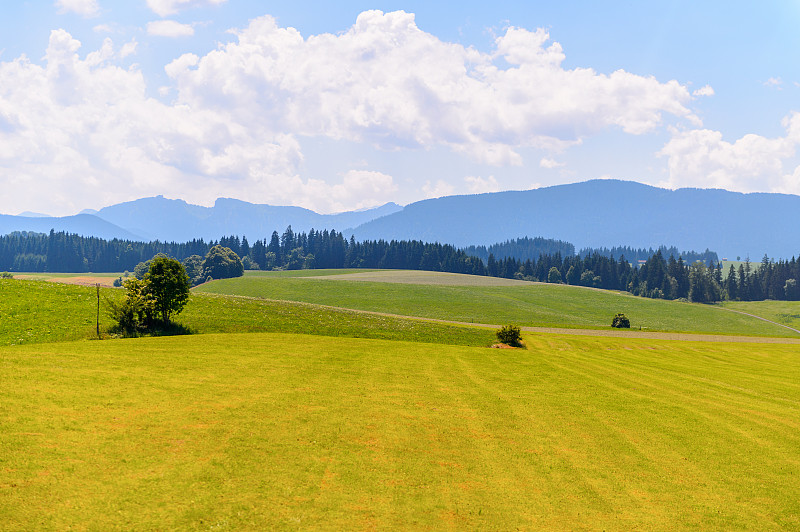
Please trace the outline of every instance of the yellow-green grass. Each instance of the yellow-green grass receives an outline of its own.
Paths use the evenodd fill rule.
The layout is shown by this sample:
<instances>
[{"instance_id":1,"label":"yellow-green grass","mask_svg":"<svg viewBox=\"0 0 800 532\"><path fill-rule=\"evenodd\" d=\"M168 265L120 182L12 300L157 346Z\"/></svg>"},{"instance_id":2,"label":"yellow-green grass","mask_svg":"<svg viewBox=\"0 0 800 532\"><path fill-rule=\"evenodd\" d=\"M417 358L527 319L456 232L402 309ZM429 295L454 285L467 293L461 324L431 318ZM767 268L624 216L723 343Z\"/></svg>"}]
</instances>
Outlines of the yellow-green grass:
<instances>
[{"instance_id":1,"label":"yellow-green grass","mask_svg":"<svg viewBox=\"0 0 800 532\"><path fill-rule=\"evenodd\" d=\"M709 343L528 335L529 350L501 350L373 340L273 334L231 334L0 347L0 521L4 530L129 529L147 530L382 529L574 529L656 530L697 529L800 529L800 359L794 346Z\"/></svg>"},{"instance_id":2,"label":"yellow-green grass","mask_svg":"<svg viewBox=\"0 0 800 532\"><path fill-rule=\"evenodd\" d=\"M372 315L299 303L261 300L195 293L191 295L185 310L177 316L176 321L198 333L237 332L288 332L318 335L376 338L478 346L491 345L495 334L491 330ZM40 281L13 280L0 280L0 345L8 345L94 338L96 334L97 300L96 288ZM112 324L105 310L105 298L120 298L123 294L122 290L101 288L101 332L105 332Z\"/></svg>"},{"instance_id":3,"label":"yellow-green grass","mask_svg":"<svg viewBox=\"0 0 800 532\"><path fill-rule=\"evenodd\" d=\"M78 273L64 273L36 272L13 272L12 275L16 278L23 278L31 280L67 279L78 277L86 276L102 278L117 278L123 275L122 273L107 272L95 273L90 272Z\"/></svg>"},{"instance_id":4,"label":"yellow-green grass","mask_svg":"<svg viewBox=\"0 0 800 532\"><path fill-rule=\"evenodd\" d=\"M641 327L651 331L686 332L732 335L772 336L798 336L787 329L750 317L727 312L713 306L642 298L623 293L562 285L523 283L517 286L483 286L474 283L472 276L466 276L465 286L436 284L437 272L427 272L428 280L417 284L344 280L333 270L328 270L331 275L338 275L332 280L327 279L318 271L315 277L277 277L267 273L214 281L195 288L195 293L214 293L306 302L347 308L464 322L496 324L514 323L525 326L608 329L616 312L624 312L629 318L634 329Z\"/></svg>"},{"instance_id":5,"label":"yellow-green grass","mask_svg":"<svg viewBox=\"0 0 800 532\"><path fill-rule=\"evenodd\" d=\"M114 280L123 275L116 273L13 273L14 278L25 280L33 280L52 281L70 284L77 284L87 286L94 286L98 284L105 287L109 287L113 286Z\"/></svg>"},{"instance_id":6,"label":"yellow-green grass","mask_svg":"<svg viewBox=\"0 0 800 532\"><path fill-rule=\"evenodd\" d=\"M721 305L726 308L755 315L796 329L800 329L800 301L761 301L749 302L733 301L725 302Z\"/></svg>"},{"instance_id":7,"label":"yellow-green grass","mask_svg":"<svg viewBox=\"0 0 800 532\"><path fill-rule=\"evenodd\" d=\"M442 272L437 272L414 270L378 270L341 273L335 273L329 270L329 274L316 276L328 280L360 281L375 282L384 282L398 284L414 284L448 286L477 286L486 287L509 286L529 286L533 283L527 281L486 276L470 275Z\"/></svg>"},{"instance_id":8,"label":"yellow-green grass","mask_svg":"<svg viewBox=\"0 0 800 532\"><path fill-rule=\"evenodd\" d=\"M733 266L738 275L738 268L745 265L745 261L727 260L729 261L721 261L721 265L723 273L723 277L727 277L730 267ZM750 264L751 272L759 269L761 264L761 258L757 258L754 263L752 258Z\"/></svg>"}]
</instances>

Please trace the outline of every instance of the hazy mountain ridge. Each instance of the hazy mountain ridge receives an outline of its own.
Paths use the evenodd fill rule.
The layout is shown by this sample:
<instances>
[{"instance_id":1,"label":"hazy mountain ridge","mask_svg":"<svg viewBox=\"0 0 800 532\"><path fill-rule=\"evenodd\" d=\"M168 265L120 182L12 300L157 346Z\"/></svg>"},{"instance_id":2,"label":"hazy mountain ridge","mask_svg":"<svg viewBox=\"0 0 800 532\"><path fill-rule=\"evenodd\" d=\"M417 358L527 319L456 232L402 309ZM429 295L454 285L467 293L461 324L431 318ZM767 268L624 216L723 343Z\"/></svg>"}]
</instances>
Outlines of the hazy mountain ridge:
<instances>
[{"instance_id":1,"label":"hazy mountain ridge","mask_svg":"<svg viewBox=\"0 0 800 532\"><path fill-rule=\"evenodd\" d=\"M363 224L375 218L399 211L402 207L393 203L370 209L332 214L320 214L305 208L290 206L276 206L249 203L244 201L226 198L217 199L213 207L205 207L191 204L179 199L166 199L162 195L117 204L94 211L87 209L78 215L62 217L45 217L33 218L25 216L0 215L0 234L6 234L16 231L31 231L47 233L51 229L87 236L147 241L153 240L183 242L201 238L212 240L231 235L246 236L252 240L269 238L274 230L282 232L290 225L297 231L332 229L340 231Z\"/></svg>"},{"instance_id":2,"label":"hazy mountain ridge","mask_svg":"<svg viewBox=\"0 0 800 532\"><path fill-rule=\"evenodd\" d=\"M723 257L738 255L758 260L766 253L771 257L790 257L800 254L800 196L768 193L746 194L715 189L688 189L668 190L633 182L612 180L594 180L586 182L529 190L446 197L421 201L407 206L401 211L366 223L354 229L355 239L415 239L444 242L457 246L488 245L515 238L540 236L572 243L576 248L626 246L645 248L673 245L681 249L696 250L713 249Z\"/></svg>"},{"instance_id":3,"label":"hazy mountain ridge","mask_svg":"<svg viewBox=\"0 0 800 532\"><path fill-rule=\"evenodd\" d=\"M766 193L746 194L715 189L688 189L668 190L633 182L612 180L593 180L586 182L528 190L445 197L420 201L403 207L393 203L372 209L325 215L300 207L254 204L235 199L219 198L213 207L204 207L156 196L102 208L95 214L82 214L69 217L34 218L0 215L0 235L15 231L49 232L50 228L82 235L135 240L187 241L201 237L208 240L230 235L245 236L251 241L270 237L273 231L282 233L289 224L297 231L332 229L355 235L356 239L417 240L450 244L457 247L486 246L524 237L560 240L574 245L575 249L625 246L656 249L664 244L685 250L713 249L722 257L748 256L757 262L765 253L774 258L789 258L800 253L800 196Z\"/></svg>"},{"instance_id":4,"label":"hazy mountain ridge","mask_svg":"<svg viewBox=\"0 0 800 532\"><path fill-rule=\"evenodd\" d=\"M333 214L320 214L305 208L293 206L274 206L263 204L255 204L240 200L227 198L218 198L213 207L204 207L190 204L182 200L172 200L157 196L119 204L101 209L95 215L114 224L127 228L152 240L186 241L201 237L208 240L230 235L246 236L251 240L267 238L276 230L281 232L290 225L297 231L307 231L311 229L335 229L340 231L365 223L378 217L399 211L402 207L391 202L377 208Z\"/></svg>"},{"instance_id":5,"label":"hazy mountain ridge","mask_svg":"<svg viewBox=\"0 0 800 532\"><path fill-rule=\"evenodd\" d=\"M131 240L143 240L142 236L90 214L80 214L66 217L35 217L0 215L0 234L9 234L16 231L28 231L40 233L49 233L52 228L57 232L61 231L78 234L84 236L94 236L105 239L111 239L115 238Z\"/></svg>"}]
</instances>

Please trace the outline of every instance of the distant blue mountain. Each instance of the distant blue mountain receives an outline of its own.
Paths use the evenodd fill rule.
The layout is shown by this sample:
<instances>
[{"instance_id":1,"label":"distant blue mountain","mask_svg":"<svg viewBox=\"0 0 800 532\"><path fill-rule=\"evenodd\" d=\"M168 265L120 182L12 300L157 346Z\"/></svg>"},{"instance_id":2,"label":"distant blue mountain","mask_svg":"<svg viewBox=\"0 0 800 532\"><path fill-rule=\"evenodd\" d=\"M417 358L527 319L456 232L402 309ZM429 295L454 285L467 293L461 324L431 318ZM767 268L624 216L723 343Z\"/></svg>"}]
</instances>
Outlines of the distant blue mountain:
<instances>
[{"instance_id":1,"label":"distant blue mountain","mask_svg":"<svg viewBox=\"0 0 800 532\"><path fill-rule=\"evenodd\" d=\"M57 232L63 231L89 237L93 236L109 240L115 238L131 240L142 240L141 236L106 221L90 214L79 214L74 216L58 217L37 217L0 215L0 235L6 234L16 231L29 231L43 233L49 233L52 228Z\"/></svg>"},{"instance_id":2,"label":"distant blue mountain","mask_svg":"<svg viewBox=\"0 0 800 532\"><path fill-rule=\"evenodd\" d=\"M646 248L673 245L683 250L715 250L722 257L748 256L758 261L765 253L774 258L787 258L800 255L800 196L762 193L745 194L721 190L693 189L668 190L632 182L612 180L593 180L580 183L529 190L445 197L412 203L398 212L363 224L352 231L357 239L414 239L452 244L456 246L487 245L527 236L557 239L572 243L576 248L626 246Z\"/></svg>"},{"instance_id":3,"label":"distant blue mountain","mask_svg":"<svg viewBox=\"0 0 800 532\"><path fill-rule=\"evenodd\" d=\"M270 237L275 229L281 234L290 224L295 231L307 231L311 229L335 229L339 231L362 224L379 217L399 211L403 207L390 202L378 208L325 215L300 207L254 204L239 200L223 198L217 199L213 207L204 207L190 204L182 200L165 199L162 195L123 203L100 209L96 216L144 237L148 240L177 241L187 241L195 238L214 239L229 235L245 236L252 241Z\"/></svg>"},{"instance_id":4,"label":"distant blue mountain","mask_svg":"<svg viewBox=\"0 0 800 532\"><path fill-rule=\"evenodd\" d=\"M51 229L88 236L96 236L107 239L117 238L144 241L158 240L182 242L200 238L212 241L229 235L246 236L251 240L269 238L276 229L280 234L290 225L297 231L332 229L341 231L402 209L398 204L389 203L377 208L326 215L302 208L254 204L234 199L219 198L213 207L204 207L190 204L182 200L173 200L158 196L118 204L95 211L88 209L77 215L65 217L40 217L0 215L0 235L16 231L30 231L46 233Z\"/></svg>"},{"instance_id":5,"label":"distant blue mountain","mask_svg":"<svg viewBox=\"0 0 800 532\"><path fill-rule=\"evenodd\" d=\"M774 258L787 258L800 255L800 196L762 193L745 194L719 190L693 189L666 190L633 182L610 180L595 180L532 190L445 197L412 203L404 208L392 202L374 209L325 215L302 208L261 205L233 199L218 199L213 207L204 207L157 196L106 207L95 213L64 217L35 218L0 215L0 235L15 231L49 232L51 228L87 236L140 240L185 241L201 237L207 240L233 235L246 236L251 241L269 237L274 229L281 233L290 224L295 231L335 229L360 239L413 239L451 244L460 247L488 245L522 237L556 239L573 244L576 249L627 246L635 248L657 248L662 245L675 246L683 251L710 249L727 258L748 257L758 262L765 253Z\"/></svg>"}]
</instances>

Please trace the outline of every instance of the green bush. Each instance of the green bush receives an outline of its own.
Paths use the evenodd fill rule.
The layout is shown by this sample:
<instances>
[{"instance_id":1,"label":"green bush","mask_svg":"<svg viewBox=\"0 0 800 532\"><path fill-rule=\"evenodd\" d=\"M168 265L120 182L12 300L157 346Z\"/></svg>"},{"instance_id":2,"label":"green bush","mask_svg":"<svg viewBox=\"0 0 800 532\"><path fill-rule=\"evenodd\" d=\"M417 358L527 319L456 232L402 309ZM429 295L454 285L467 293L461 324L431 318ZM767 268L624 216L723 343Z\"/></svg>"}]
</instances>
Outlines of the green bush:
<instances>
[{"instance_id":1,"label":"green bush","mask_svg":"<svg viewBox=\"0 0 800 532\"><path fill-rule=\"evenodd\" d=\"M0 275L0 279L12 279L13 277L13 275L11 273L7 272L1 272Z\"/></svg>"},{"instance_id":2,"label":"green bush","mask_svg":"<svg viewBox=\"0 0 800 532\"><path fill-rule=\"evenodd\" d=\"M612 321L612 328L630 328L630 320L626 317L624 313L617 313Z\"/></svg>"},{"instance_id":3,"label":"green bush","mask_svg":"<svg viewBox=\"0 0 800 532\"><path fill-rule=\"evenodd\" d=\"M502 343L516 347L521 346L521 331L520 327L513 325L506 325L496 332L497 339Z\"/></svg>"},{"instance_id":4,"label":"green bush","mask_svg":"<svg viewBox=\"0 0 800 532\"><path fill-rule=\"evenodd\" d=\"M551 267L548 273L548 283L558 284L562 282L561 272L555 267Z\"/></svg>"},{"instance_id":5,"label":"green bush","mask_svg":"<svg viewBox=\"0 0 800 532\"><path fill-rule=\"evenodd\" d=\"M121 300L117 301L107 298L108 315L115 323L110 332L119 333L128 337L134 337L145 331L152 315L153 307L153 300L147 292L147 282L134 277L124 281L123 285L126 291L125 295Z\"/></svg>"}]
</instances>

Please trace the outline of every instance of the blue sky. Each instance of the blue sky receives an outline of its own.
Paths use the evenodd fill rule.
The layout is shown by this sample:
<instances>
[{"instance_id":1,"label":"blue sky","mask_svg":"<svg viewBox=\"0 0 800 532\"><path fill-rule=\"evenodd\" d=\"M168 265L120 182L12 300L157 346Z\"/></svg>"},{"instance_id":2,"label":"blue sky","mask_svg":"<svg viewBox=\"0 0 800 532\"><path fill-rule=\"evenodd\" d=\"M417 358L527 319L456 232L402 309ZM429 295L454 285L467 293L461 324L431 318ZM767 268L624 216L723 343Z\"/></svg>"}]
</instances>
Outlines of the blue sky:
<instances>
[{"instance_id":1,"label":"blue sky","mask_svg":"<svg viewBox=\"0 0 800 532\"><path fill-rule=\"evenodd\" d=\"M667 187L726 188L730 190L799 193L800 95L800 2L628 2L605 5L595 2L260 2L245 0L39 0L4 5L0 33L0 213L30 211L62 215L156 194L210 206L218 196L260 203L298 205L326 212L364 208L392 201L404 204L432 196L530 188L601 178L627 179Z\"/></svg>"}]
</instances>

